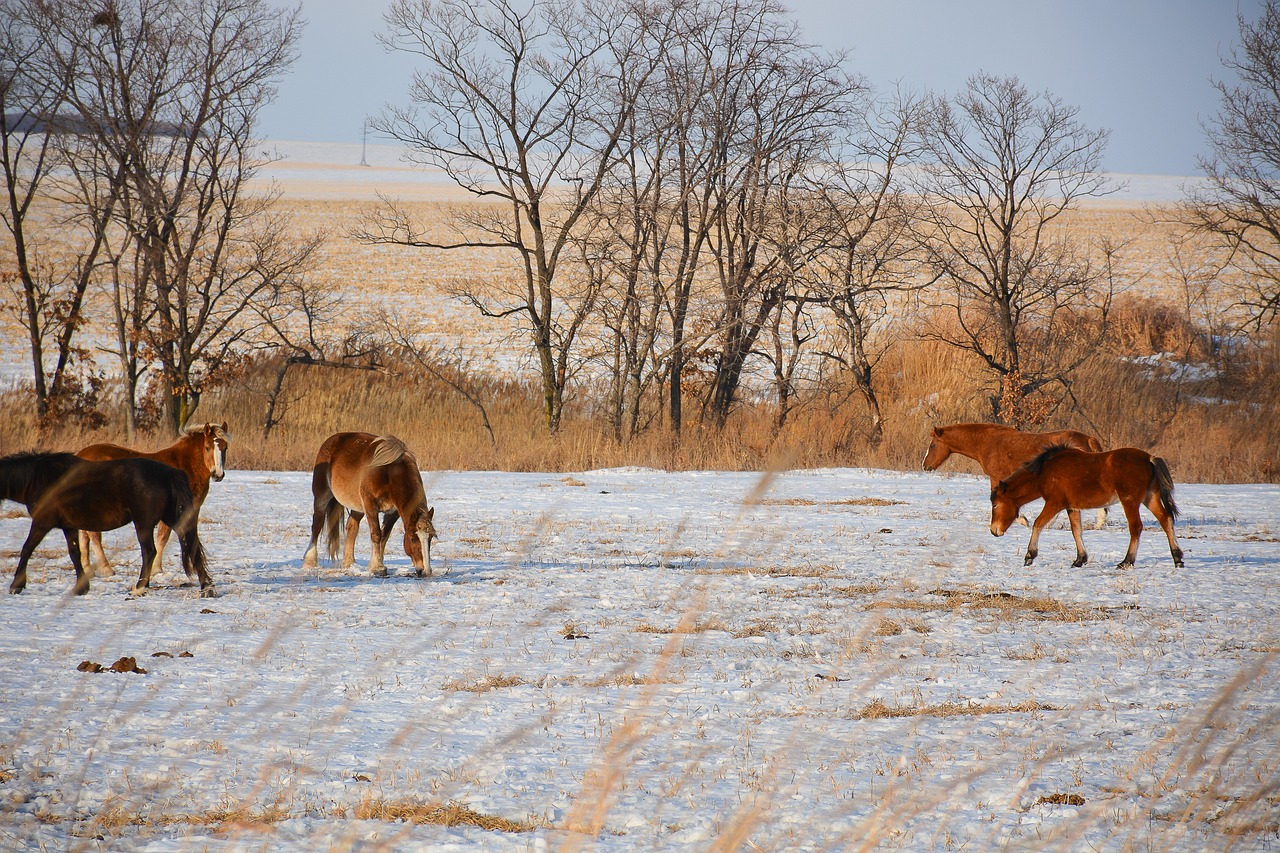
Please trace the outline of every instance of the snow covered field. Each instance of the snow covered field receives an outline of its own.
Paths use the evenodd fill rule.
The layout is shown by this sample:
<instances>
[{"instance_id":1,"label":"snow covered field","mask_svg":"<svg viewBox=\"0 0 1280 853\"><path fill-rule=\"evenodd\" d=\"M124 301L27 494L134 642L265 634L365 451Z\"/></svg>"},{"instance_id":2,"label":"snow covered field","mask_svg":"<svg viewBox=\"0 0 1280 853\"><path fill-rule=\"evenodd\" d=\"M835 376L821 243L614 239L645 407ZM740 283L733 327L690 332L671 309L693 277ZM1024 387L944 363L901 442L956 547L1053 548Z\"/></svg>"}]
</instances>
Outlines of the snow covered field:
<instances>
[{"instance_id":1,"label":"snow covered field","mask_svg":"<svg viewBox=\"0 0 1280 853\"><path fill-rule=\"evenodd\" d=\"M414 579L397 530L387 554L393 577L299 568L309 525L309 474L235 471L213 486L201 523L220 597L203 600L177 584L175 546L151 595L129 597L139 555L127 530L106 537L121 572L74 600L64 542L55 532L37 552L27 593L0 600L0 849L672 850L998 850L1258 850L1279 848L1280 685L1275 676L1280 606L1280 487L1179 485L1179 534L1188 567L1177 572L1150 517L1135 571L1114 570L1128 540L1117 510L1104 531L1084 531L1092 562L1072 571L1072 538L1060 523L1043 535L1038 563L1022 568L1027 528L991 537L985 478L845 469L778 474L676 473L627 469L571 474L442 473L425 475L440 534L434 579ZM28 524L19 506L7 503L0 513L0 564L10 573ZM127 655L147 672L80 672L83 660L108 666Z\"/></svg>"}]
</instances>

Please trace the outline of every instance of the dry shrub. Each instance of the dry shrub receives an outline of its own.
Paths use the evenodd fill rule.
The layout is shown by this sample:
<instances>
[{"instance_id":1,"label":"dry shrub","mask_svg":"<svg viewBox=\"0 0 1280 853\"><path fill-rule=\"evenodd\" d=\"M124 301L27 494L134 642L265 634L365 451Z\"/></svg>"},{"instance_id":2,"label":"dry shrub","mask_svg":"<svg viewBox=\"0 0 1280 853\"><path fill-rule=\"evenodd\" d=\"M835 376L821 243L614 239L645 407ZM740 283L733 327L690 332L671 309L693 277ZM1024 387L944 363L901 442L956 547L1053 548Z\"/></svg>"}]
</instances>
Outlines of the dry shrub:
<instances>
[{"instance_id":1,"label":"dry shrub","mask_svg":"<svg viewBox=\"0 0 1280 853\"><path fill-rule=\"evenodd\" d=\"M422 825L459 826L472 826L491 831L514 833L532 832L546 825L529 820L514 820L480 813L458 803L426 803L413 800L387 801L381 799L364 801L356 807L354 817L363 820L376 820L405 822Z\"/></svg>"}]
</instances>

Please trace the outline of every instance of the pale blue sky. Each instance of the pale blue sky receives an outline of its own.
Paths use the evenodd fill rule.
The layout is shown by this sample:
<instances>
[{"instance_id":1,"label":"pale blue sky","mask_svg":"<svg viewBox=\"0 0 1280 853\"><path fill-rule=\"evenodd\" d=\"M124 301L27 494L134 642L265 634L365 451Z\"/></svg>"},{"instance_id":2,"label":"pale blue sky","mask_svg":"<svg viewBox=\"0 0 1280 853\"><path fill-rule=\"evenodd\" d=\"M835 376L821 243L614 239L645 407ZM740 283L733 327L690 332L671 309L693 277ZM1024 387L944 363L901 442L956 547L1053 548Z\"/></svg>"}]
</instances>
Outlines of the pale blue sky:
<instances>
[{"instance_id":1,"label":"pale blue sky","mask_svg":"<svg viewBox=\"0 0 1280 853\"><path fill-rule=\"evenodd\" d=\"M955 92L976 71L1017 76L1032 90L1047 90L1080 109L1084 123L1113 131L1104 165L1113 172L1184 175L1199 174L1195 158L1206 150L1201 123L1218 109L1211 79L1227 75L1220 60L1238 41L1237 12L1256 20L1262 0L792 0L789 4L811 43L851 51L850 67L881 92L899 84L916 91ZM269 139L360 143L364 116L379 113L385 103L403 103L413 59L387 55L373 35L383 29L384 0L303 0L303 15L308 21L296 65L281 85L278 100L263 113L262 133Z\"/></svg>"}]
</instances>

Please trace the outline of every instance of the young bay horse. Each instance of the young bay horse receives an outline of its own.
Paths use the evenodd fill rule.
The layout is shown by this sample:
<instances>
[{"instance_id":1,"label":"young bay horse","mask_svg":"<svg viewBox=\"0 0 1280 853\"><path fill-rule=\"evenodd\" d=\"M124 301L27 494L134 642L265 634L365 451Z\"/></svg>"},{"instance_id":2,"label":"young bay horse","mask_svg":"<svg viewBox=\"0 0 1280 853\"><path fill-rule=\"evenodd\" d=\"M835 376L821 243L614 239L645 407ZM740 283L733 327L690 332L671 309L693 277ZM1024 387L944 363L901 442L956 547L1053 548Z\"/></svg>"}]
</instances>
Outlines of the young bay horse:
<instances>
[{"instance_id":1,"label":"young bay horse","mask_svg":"<svg viewBox=\"0 0 1280 853\"><path fill-rule=\"evenodd\" d=\"M1081 567L1089 559L1081 537L1080 510L1104 506L1118 499L1128 520L1130 535L1128 550L1117 569L1133 568L1142 527L1139 506L1145 504L1165 531L1175 567L1183 568L1183 554L1175 538L1173 524L1179 512L1173 498L1174 485L1166 462L1138 448L1123 448L1107 452L1092 453L1055 445L1044 451L993 487L991 494L992 509L991 532L998 537L1005 533L1024 504L1043 497L1044 508L1034 522L1024 564L1031 565L1038 553L1038 537L1044 526L1063 509L1067 510L1077 551L1073 567Z\"/></svg>"},{"instance_id":2,"label":"young bay horse","mask_svg":"<svg viewBox=\"0 0 1280 853\"><path fill-rule=\"evenodd\" d=\"M1050 446L1064 446L1097 453L1103 450L1101 442L1090 434L1074 430L1061 430L1041 433L1023 432L1005 425L986 423L959 423L932 429L932 438L922 464L923 470L934 471L954 453L976 460L990 480L992 487L1010 475L1019 467ZM1103 528L1106 517L1106 508L1102 507L1098 513L1096 528Z\"/></svg>"},{"instance_id":3,"label":"young bay horse","mask_svg":"<svg viewBox=\"0 0 1280 853\"><path fill-rule=\"evenodd\" d=\"M158 451L147 452L108 443L93 444L80 450L77 455L84 459L98 461L132 458L146 458L158 461L185 472L189 479L198 512L208 495L210 479L220 481L224 478L229 436L227 423L218 424L210 423L187 429L175 443ZM90 546L96 559L96 569L92 559L87 560L90 569L100 576L108 577L114 574L102 545L101 534L96 532L86 532L80 538L81 552L88 558ZM161 574L163 554L169 540L170 528L162 523L157 536L157 549L152 574Z\"/></svg>"},{"instance_id":4,"label":"young bay horse","mask_svg":"<svg viewBox=\"0 0 1280 853\"><path fill-rule=\"evenodd\" d=\"M76 576L73 592L81 596L89 591L90 577L82 563L78 532L113 530L132 522L141 548L142 566L133 592L140 595L147 591L156 550L154 528L162 522L178 533L185 573L200 581L202 597L214 595L214 584L207 571L205 554L198 536L198 513L186 473L150 459L130 459L99 462L81 460L69 454L30 454L27 495L30 500L31 526L21 551L9 593L18 594L26 588L28 563L36 547L54 527L63 531ZM37 495L37 482L47 484ZM58 477L49 476L49 471L62 471Z\"/></svg>"},{"instance_id":5,"label":"young bay horse","mask_svg":"<svg viewBox=\"0 0 1280 853\"><path fill-rule=\"evenodd\" d=\"M397 437L388 435L378 436L361 432L342 432L329 437L319 449L313 471L313 515L310 542L303 559L303 568L316 568L318 541L322 529L327 529L328 554L332 560L336 555L343 509L349 510L342 568L347 569L354 565L354 551L360 520L367 515L372 548L368 571L374 576L385 577L387 573L383 563L386 542L397 519L404 518L404 548L419 577L431 576L431 542L437 537L433 523L434 509L428 506L416 458ZM383 520L379 525L379 513L384 513Z\"/></svg>"}]
</instances>

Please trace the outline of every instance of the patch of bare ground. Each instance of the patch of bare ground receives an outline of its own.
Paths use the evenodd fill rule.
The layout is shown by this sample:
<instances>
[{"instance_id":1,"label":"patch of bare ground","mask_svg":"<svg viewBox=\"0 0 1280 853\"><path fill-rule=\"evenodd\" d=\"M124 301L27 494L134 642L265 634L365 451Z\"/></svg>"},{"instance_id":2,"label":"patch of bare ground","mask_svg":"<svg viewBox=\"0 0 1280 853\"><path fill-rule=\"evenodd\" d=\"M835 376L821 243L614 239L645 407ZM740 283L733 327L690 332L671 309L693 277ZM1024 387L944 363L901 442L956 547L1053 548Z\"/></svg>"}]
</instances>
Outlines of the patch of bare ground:
<instances>
[{"instance_id":1,"label":"patch of bare ground","mask_svg":"<svg viewBox=\"0 0 1280 853\"><path fill-rule=\"evenodd\" d=\"M1107 608L1063 602L1052 597L1033 595L1025 596L1002 591L986 591L975 589L939 589L928 590L926 599L889 599L872 602L866 605L867 609L888 609L910 611L951 611L955 612L980 610L1008 620L1021 619L1035 619L1064 622L1080 622L1111 618L1119 611L1115 608Z\"/></svg>"},{"instance_id":2,"label":"patch of bare ground","mask_svg":"<svg viewBox=\"0 0 1280 853\"><path fill-rule=\"evenodd\" d=\"M838 506L884 507L907 504L906 501L869 497L856 498L828 501L825 505Z\"/></svg>"},{"instance_id":3,"label":"patch of bare ground","mask_svg":"<svg viewBox=\"0 0 1280 853\"><path fill-rule=\"evenodd\" d=\"M728 632L729 628L724 622L718 619L713 618L705 620L689 620L683 621L673 626L657 626L647 623L640 624L632 630L636 633L659 634L693 634L711 631L719 631Z\"/></svg>"},{"instance_id":4,"label":"patch of bare ground","mask_svg":"<svg viewBox=\"0 0 1280 853\"><path fill-rule=\"evenodd\" d=\"M856 720L929 716L936 717L973 716L991 714L1026 713L1061 710L1060 708L1033 700L1028 700L1017 704L1003 705L975 704L948 702L932 705L910 706L891 706L878 699L873 700L849 718Z\"/></svg>"},{"instance_id":5,"label":"patch of bare ground","mask_svg":"<svg viewBox=\"0 0 1280 853\"><path fill-rule=\"evenodd\" d=\"M836 566L824 565L806 566L746 567L708 568L704 567L693 570L695 574L730 576L739 576L746 575L776 577L825 577L839 572Z\"/></svg>"},{"instance_id":6,"label":"patch of bare ground","mask_svg":"<svg viewBox=\"0 0 1280 853\"><path fill-rule=\"evenodd\" d=\"M217 809L190 813L174 812L142 811L109 804L93 817L92 826L96 831L109 831L129 827L159 827L183 825L212 827L216 831L264 829L292 817L288 810L276 805L259 808L243 807L232 809ZM48 823L71 819L44 815L41 820Z\"/></svg>"},{"instance_id":7,"label":"patch of bare ground","mask_svg":"<svg viewBox=\"0 0 1280 853\"><path fill-rule=\"evenodd\" d=\"M439 803L410 800L389 801L377 799L363 802L354 809L353 817L357 819L405 822L421 825L458 826L472 826L491 831L514 833L530 832L549 826L544 822L529 820L515 820L498 816L484 814L457 803Z\"/></svg>"}]
</instances>

